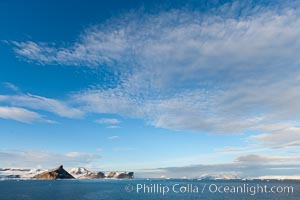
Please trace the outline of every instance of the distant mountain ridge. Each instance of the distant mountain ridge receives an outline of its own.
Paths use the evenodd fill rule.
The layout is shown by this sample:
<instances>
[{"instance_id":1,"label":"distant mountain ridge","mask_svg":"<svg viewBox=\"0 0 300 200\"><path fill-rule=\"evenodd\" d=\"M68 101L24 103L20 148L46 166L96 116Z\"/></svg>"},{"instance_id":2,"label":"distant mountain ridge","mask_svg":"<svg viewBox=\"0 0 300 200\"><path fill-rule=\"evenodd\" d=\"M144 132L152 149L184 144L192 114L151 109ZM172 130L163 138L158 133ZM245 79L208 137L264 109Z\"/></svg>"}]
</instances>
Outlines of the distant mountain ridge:
<instances>
[{"instance_id":1,"label":"distant mountain ridge","mask_svg":"<svg viewBox=\"0 0 300 200\"><path fill-rule=\"evenodd\" d=\"M130 179L134 178L134 172L128 172L124 171L122 172L118 171L106 172L95 171L95 172L90 171L83 167L78 167L72 168L68 171L65 170L62 165L57 168L51 170L35 169L30 169L24 168L26 169L18 168L0 168L0 179L20 179L24 180L31 179L50 180L63 179L117 179Z\"/></svg>"},{"instance_id":2,"label":"distant mountain ridge","mask_svg":"<svg viewBox=\"0 0 300 200\"><path fill-rule=\"evenodd\" d=\"M31 169L13 168L3 168L5 169L0 168L0 179L30 179L34 176L45 171L47 170L39 169Z\"/></svg>"},{"instance_id":3,"label":"distant mountain ridge","mask_svg":"<svg viewBox=\"0 0 300 200\"><path fill-rule=\"evenodd\" d=\"M242 179L240 176L236 175L216 174L213 175L209 174L203 174L203 175L198 178L198 179L207 180L218 180L222 179L223 180Z\"/></svg>"},{"instance_id":4,"label":"distant mountain ridge","mask_svg":"<svg viewBox=\"0 0 300 200\"><path fill-rule=\"evenodd\" d=\"M76 178L80 178L81 177L89 174L92 173L92 172L83 167L75 167L77 168L72 168L68 171L72 176Z\"/></svg>"},{"instance_id":5,"label":"distant mountain ridge","mask_svg":"<svg viewBox=\"0 0 300 200\"><path fill-rule=\"evenodd\" d=\"M134 173L132 172L109 172L105 174L105 177L108 178L113 178L126 179L130 179L134 177Z\"/></svg>"},{"instance_id":6,"label":"distant mountain ridge","mask_svg":"<svg viewBox=\"0 0 300 200\"><path fill-rule=\"evenodd\" d=\"M134 172L121 172L117 171L109 172L103 173L105 172L92 172L82 167L76 167L78 168L73 168L69 170L69 173L75 177L81 179L93 179L106 178L125 179L130 179L134 178Z\"/></svg>"}]
</instances>

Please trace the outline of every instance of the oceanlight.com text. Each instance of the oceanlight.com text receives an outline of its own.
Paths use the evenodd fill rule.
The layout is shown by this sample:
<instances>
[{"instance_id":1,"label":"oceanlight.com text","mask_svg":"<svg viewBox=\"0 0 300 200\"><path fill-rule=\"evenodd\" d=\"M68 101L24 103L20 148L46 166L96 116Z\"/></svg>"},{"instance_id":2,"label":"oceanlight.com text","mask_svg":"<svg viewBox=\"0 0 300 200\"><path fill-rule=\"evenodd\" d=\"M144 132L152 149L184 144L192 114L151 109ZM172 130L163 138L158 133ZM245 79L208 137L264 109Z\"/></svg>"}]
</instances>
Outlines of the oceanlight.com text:
<instances>
[{"instance_id":1,"label":"oceanlight.com text","mask_svg":"<svg viewBox=\"0 0 300 200\"><path fill-rule=\"evenodd\" d=\"M138 194L157 194L166 195L169 193L191 193L189 194L196 193L194 194L201 193L209 193L216 194L214 193L225 194L247 194L252 196L257 194L270 193L276 194L283 193L290 194L294 193L294 186L286 186L275 185L277 186L258 184L251 184L227 185L213 183L209 184L184 184L176 183L172 185L156 184L145 184L125 185L125 191L130 192L134 192Z\"/></svg>"}]
</instances>

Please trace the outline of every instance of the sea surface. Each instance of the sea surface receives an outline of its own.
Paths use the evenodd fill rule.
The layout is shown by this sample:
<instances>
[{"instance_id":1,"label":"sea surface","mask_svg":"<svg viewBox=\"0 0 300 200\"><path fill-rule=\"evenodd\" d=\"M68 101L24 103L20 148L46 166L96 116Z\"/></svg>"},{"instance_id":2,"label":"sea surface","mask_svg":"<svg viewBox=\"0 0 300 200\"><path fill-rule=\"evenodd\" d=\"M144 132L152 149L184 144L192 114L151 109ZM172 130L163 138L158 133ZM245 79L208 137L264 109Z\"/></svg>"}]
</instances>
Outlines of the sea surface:
<instances>
[{"instance_id":1,"label":"sea surface","mask_svg":"<svg viewBox=\"0 0 300 200\"><path fill-rule=\"evenodd\" d=\"M215 200L219 199L226 200L246 200L250 199L267 200L300 200L300 181L278 181L272 180L268 181L254 180L249 181L243 180L190 180L174 179L170 180L148 179L118 180L112 180L103 179L99 180L47 180L43 181L39 180L4 180L0 181L0 200L90 200L136 200L140 199L147 200L158 200L162 199L169 200L180 199L184 200L193 199L200 199ZM290 188L288 192L288 187Z\"/></svg>"}]
</instances>

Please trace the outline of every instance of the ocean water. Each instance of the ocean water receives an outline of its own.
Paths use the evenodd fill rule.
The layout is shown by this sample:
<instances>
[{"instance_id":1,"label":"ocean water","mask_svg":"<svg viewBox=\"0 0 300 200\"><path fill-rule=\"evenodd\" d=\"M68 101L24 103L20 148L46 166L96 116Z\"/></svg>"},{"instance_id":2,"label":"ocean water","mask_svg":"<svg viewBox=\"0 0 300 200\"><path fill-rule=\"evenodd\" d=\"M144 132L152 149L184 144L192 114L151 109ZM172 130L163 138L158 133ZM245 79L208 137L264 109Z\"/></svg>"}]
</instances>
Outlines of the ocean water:
<instances>
[{"instance_id":1,"label":"ocean water","mask_svg":"<svg viewBox=\"0 0 300 200\"><path fill-rule=\"evenodd\" d=\"M251 181L233 180L229 181L225 180L156 180L132 179L134 180L55 180L51 181L29 180L8 180L0 181L0 200L90 200L136 200L140 199L147 200L158 200L162 199L167 200L182 199L180 200L199 199L215 200L219 199L226 200L246 200L250 199L267 200L300 200L300 181L265 181L255 180Z\"/></svg>"}]
</instances>

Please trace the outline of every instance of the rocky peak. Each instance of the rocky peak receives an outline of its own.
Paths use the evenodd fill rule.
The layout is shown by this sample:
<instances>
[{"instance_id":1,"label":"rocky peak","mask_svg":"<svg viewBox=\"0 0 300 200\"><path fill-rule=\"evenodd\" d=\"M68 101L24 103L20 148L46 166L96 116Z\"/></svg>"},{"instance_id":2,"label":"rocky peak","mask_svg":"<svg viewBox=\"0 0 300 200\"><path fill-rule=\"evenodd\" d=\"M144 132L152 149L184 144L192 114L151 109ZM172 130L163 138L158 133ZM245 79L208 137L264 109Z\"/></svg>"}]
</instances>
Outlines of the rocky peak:
<instances>
[{"instance_id":1,"label":"rocky peak","mask_svg":"<svg viewBox=\"0 0 300 200\"><path fill-rule=\"evenodd\" d=\"M63 165L59 166L58 168L44 172L40 174L35 175L33 178L36 179L53 180L60 179L74 179L74 177L65 170L64 171Z\"/></svg>"}]
</instances>

